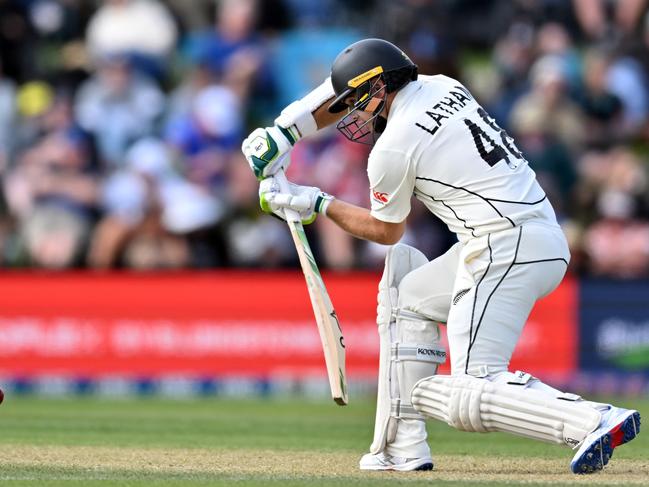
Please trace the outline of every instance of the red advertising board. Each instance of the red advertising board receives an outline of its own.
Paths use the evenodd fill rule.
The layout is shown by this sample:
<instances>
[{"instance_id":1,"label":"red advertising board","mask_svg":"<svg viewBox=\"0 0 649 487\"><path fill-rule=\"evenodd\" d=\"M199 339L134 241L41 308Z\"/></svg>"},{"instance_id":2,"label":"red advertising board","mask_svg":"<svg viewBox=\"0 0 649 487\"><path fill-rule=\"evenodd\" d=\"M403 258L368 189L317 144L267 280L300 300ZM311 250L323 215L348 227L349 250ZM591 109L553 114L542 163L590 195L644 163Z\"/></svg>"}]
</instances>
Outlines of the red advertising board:
<instances>
[{"instance_id":1,"label":"red advertising board","mask_svg":"<svg viewBox=\"0 0 649 487\"><path fill-rule=\"evenodd\" d=\"M299 272L226 272L144 274L128 273L17 274L5 273L0 278L0 376L27 377L50 375L99 378L106 376L147 377L156 378L164 375L274 377L300 378L316 375L325 377L324 360L303 277ZM573 371L576 363L576 294L574 281L567 281L554 293L539 304L532 314L511 366L539 374L560 377ZM340 318L346 340L349 378L371 378L377 373L378 341L375 324L377 273L330 273L325 279Z\"/></svg>"}]
</instances>

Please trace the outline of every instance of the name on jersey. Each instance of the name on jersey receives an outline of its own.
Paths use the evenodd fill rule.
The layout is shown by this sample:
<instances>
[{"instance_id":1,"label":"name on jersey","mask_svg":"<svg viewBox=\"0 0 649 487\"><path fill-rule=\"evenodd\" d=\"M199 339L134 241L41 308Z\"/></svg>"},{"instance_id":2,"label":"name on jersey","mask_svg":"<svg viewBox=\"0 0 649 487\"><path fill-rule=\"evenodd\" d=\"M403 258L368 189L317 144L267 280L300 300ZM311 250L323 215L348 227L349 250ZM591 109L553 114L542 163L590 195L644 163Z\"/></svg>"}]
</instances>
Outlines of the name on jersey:
<instances>
[{"instance_id":1,"label":"name on jersey","mask_svg":"<svg viewBox=\"0 0 649 487\"><path fill-rule=\"evenodd\" d=\"M415 123L416 126L434 136L438 130L442 127L445 121L465 107L469 101L473 100L471 94L463 86L455 86L453 90L449 91L447 95L438 100L436 104L432 106L430 110L426 110L426 114L432 123L425 125L419 123Z\"/></svg>"}]
</instances>

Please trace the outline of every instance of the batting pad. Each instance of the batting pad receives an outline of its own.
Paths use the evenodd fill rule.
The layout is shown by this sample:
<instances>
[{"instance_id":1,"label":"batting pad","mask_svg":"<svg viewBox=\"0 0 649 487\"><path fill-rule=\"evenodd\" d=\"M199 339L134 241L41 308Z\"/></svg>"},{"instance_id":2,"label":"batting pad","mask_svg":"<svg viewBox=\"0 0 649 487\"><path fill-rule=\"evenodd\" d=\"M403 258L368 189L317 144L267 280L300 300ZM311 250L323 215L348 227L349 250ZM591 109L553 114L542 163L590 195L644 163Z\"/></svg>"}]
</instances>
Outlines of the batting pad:
<instances>
[{"instance_id":1,"label":"batting pad","mask_svg":"<svg viewBox=\"0 0 649 487\"><path fill-rule=\"evenodd\" d=\"M411 271L429 262L423 253L407 245L397 244L388 251L383 275L379 287L377 317L380 345L379 369L376 418L373 442L369 452L376 454L385 450L386 446L395 442L399 420L420 420L423 429L423 418L412 406L410 400L412 388L421 379L436 373L437 366L445 361L446 353L439 339L439 332L437 324L416 313L398 309L398 284Z\"/></svg>"},{"instance_id":2,"label":"batting pad","mask_svg":"<svg viewBox=\"0 0 649 487\"><path fill-rule=\"evenodd\" d=\"M580 443L586 436L597 428L601 419L601 413L573 395L554 396L508 384L499 384L470 376L443 376L437 375L420 380L415 386L412 393L412 405L424 416L444 421L459 430L475 432L500 431L548 442L567 445L573 447Z\"/></svg>"}]
</instances>

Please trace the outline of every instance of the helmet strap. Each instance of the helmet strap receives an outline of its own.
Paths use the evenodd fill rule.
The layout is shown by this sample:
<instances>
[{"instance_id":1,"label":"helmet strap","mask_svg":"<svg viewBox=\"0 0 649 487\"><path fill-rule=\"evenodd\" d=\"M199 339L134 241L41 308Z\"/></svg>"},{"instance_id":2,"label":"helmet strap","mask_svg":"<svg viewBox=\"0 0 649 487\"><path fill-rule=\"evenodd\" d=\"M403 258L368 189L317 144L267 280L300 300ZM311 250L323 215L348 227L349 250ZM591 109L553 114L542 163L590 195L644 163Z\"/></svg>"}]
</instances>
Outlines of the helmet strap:
<instances>
[{"instance_id":1,"label":"helmet strap","mask_svg":"<svg viewBox=\"0 0 649 487\"><path fill-rule=\"evenodd\" d=\"M375 120L373 129L375 134L378 134L377 139L379 134L382 134L386 127L387 123L387 119L384 117L379 115Z\"/></svg>"}]
</instances>

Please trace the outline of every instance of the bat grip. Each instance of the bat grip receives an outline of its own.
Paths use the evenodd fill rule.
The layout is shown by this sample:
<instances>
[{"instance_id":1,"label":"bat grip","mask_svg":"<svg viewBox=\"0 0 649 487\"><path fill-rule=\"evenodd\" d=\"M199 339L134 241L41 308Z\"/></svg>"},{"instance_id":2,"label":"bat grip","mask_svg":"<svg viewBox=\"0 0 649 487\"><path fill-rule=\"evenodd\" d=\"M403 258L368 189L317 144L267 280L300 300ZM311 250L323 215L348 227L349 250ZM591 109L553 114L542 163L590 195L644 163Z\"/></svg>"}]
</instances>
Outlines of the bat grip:
<instances>
[{"instance_id":1,"label":"bat grip","mask_svg":"<svg viewBox=\"0 0 649 487\"><path fill-rule=\"evenodd\" d=\"M290 186L283 169L280 169L274 176L275 179L282 193L290 193ZM287 221L297 222L301 223L301 219L299 213L294 210L288 209L290 208L285 208L284 211Z\"/></svg>"}]
</instances>

